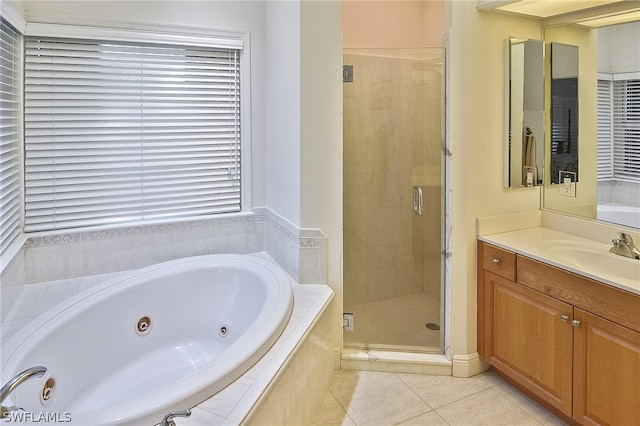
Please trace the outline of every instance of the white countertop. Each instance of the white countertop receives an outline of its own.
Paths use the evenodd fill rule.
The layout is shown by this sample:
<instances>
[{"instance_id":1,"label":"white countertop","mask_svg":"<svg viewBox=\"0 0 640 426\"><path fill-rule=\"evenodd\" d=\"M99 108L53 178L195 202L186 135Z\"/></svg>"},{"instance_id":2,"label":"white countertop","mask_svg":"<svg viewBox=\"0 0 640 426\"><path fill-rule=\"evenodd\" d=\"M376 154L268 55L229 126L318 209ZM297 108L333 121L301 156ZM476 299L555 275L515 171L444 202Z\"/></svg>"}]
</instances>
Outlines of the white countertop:
<instances>
[{"instance_id":1,"label":"white countertop","mask_svg":"<svg viewBox=\"0 0 640 426\"><path fill-rule=\"evenodd\" d=\"M609 252L611 245L545 227L535 227L515 231L479 236L478 239L485 242L575 273L636 294L640 294L640 260L626 258ZM573 244L588 251L595 251L602 256L605 266L592 262L580 262L580 253L576 250L575 261L568 261L553 254L553 248L564 244ZM623 268L625 272L624 277L618 274Z\"/></svg>"}]
</instances>

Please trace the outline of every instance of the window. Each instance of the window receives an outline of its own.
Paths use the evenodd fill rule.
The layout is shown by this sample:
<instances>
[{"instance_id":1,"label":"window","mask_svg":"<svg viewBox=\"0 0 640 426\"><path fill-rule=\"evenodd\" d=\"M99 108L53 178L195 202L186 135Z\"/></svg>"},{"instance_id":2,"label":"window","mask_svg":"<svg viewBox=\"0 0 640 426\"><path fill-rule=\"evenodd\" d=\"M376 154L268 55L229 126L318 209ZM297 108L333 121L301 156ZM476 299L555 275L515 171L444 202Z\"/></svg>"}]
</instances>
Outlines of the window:
<instances>
[{"instance_id":1,"label":"window","mask_svg":"<svg viewBox=\"0 0 640 426\"><path fill-rule=\"evenodd\" d=\"M4 19L0 19L0 48L1 52L0 75L0 101L1 105L0 126L0 252L1 254L20 232L22 226L21 211L21 149L20 139L21 117L20 110L21 106L19 90L20 82L21 35Z\"/></svg>"},{"instance_id":2,"label":"window","mask_svg":"<svg viewBox=\"0 0 640 426\"><path fill-rule=\"evenodd\" d=\"M114 224L127 224L241 211L240 176L241 135L240 130L240 49L230 48L26 36L25 41L25 232L75 228Z\"/></svg>"},{"instance_id":3,"label":"window","mask_svg":"<svg viewBox=\"0 0 640 426\"><path fill-rule=\"evenodd\" d=\"M598 84L598 179L620 179L640 182L640 78L618 78L614 76L613 80L600 78Z\"/></svg>"},{"instance_id":4,"label":"window","mask_svg":"<svg viewBox=\"0 0 640 426\"><path fill-rule=\"evenodd\" d=\"M613 179L613 146L612 106L612 81L603 79L598 79L598 96L597 100L598 104L597 139L597 179L602 180Z\"/></svg>"},{"instance_id":5,"label":"window","mask_svg":"<svg viewBox=\"0 0 640 426\"><path fill-rule=\"evenodd\" d=\"M613 145L614 175L617 178L640 181L640 79L633 80L622 80L613 82L613 132L614 141Z\"/></svg>"}]
</instances>

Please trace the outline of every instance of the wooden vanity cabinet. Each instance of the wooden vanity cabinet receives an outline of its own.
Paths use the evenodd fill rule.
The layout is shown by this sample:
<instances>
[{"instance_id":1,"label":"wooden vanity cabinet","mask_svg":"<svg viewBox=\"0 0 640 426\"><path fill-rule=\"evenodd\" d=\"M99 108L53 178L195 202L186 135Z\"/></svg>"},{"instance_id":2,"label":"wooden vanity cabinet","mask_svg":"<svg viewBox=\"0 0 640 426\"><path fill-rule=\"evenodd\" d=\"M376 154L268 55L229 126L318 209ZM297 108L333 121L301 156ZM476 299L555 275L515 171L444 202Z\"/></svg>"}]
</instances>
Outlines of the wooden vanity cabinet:
<instances>
[{"instance_id":1,"label":"wooden vanity cabinet","mask_svg":"<svg viewBox=\"0 0 640 426\"><path fill-rule=\"evenodd\" d=\"M640 425L640 296L609 286L484 243L478 242L478 352L498 372L565 420L585 424Z\"/></svg>"},{"instance_id":2,"label":"wooden vanity cabinet","mask_svg":"<svg viewBox=\"0 0 640 426\"><path fill-rule=\"evenodd\" d=\"M574 309L574 319L581 324L574 329L574 339L573 418L581 424L590 425L606 424L615 425L640 425L640 333L577 308Z\"/></svg>"}]
</instances>

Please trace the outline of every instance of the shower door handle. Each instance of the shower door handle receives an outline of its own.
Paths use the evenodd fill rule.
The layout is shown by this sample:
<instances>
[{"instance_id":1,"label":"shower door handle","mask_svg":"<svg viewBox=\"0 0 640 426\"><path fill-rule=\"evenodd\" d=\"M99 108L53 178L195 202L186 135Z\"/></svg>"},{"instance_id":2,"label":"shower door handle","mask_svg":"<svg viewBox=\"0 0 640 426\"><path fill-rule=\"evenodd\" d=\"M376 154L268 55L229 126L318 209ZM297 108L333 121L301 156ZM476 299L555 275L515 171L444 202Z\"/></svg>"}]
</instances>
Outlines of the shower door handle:
<instances>
[{"instance_id":1,"label":"shower door handle","mask_svg":"<svg viewBox=\"0 0 640 426\"><path fill-rule=\"evenodd\" d=\"M414 186L413 191L413 203L414 211L417 215L421 216L423 212L423 191L421 187L419 186Z\"/></svg>"}]
</instances>

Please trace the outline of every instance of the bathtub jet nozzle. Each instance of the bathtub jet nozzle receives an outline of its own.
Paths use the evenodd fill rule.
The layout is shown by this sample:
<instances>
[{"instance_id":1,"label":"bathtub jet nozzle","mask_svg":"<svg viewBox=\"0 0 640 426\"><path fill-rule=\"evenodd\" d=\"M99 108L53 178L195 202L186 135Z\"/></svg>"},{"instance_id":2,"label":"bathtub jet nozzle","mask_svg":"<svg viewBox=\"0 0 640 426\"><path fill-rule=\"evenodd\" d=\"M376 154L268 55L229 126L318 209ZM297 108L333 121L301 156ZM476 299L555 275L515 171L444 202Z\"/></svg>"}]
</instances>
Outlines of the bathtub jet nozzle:
<instances>
[{"instance_id":1,"label":"bathtub jet nozzle","mask_svg":"<svg viewBox=\"0 0 640 426\"><path fill-rule=\"evenodd\" d=\"M35 366L37 367L32 367L25 370L15 376L4 385L2 387L0 391L0 414L2 419L7 411L15 411L17 407L6 407L1 405L11 392L25 381L33 377L35 378L42 377L48 369L42 366Z\"/></svg>"}]
</instances>

